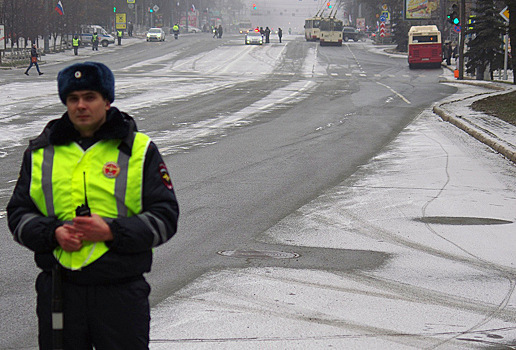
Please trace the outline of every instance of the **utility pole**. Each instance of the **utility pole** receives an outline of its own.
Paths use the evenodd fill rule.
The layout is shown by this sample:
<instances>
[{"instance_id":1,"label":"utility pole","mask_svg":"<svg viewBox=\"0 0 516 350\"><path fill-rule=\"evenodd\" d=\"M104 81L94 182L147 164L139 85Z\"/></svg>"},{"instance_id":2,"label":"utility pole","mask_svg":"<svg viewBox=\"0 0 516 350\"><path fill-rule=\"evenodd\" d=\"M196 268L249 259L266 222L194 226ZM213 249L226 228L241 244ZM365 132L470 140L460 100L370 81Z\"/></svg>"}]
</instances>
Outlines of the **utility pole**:
<instances>
[{"instance_id":1,"label":"utility pole","mask_svg":"<svg viewBox=\"0 0 516 350\"><path fill-rule=\"evenodd\" d=\"M45 10L47 14L46 23L46 29L45 31L43 40L44 44L44 53L49 53L50 50L49 45L50 28L50 24L51 2L47 1L45 6Z\"/></svg>"},{"instance_id":2,"label":"utility pole","mask_svg":"<svg viewBox=\"0 0 516 350\"><path fill-rule=\"evenodd\" d=\"M467 25L466 22L466 4L465 0L461 0L460 5L460 34L459 57L459 75L458 79L463 81L464 77L464 55L465 37L465 33Z\"/></svg>"}]
</instances>

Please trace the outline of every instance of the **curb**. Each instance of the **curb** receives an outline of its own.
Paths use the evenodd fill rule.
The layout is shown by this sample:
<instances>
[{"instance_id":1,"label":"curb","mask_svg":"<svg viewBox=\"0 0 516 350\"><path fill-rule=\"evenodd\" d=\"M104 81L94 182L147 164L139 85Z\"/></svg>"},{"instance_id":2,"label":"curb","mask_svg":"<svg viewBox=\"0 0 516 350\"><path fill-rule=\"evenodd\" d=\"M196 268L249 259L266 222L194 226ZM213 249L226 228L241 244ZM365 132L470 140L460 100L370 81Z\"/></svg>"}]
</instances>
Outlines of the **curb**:
<instances>
[{"instance_id":1,"label":"curb","mask_svg":"<svg viewBox=\"0 0 516 350\"><path fill-rule=\"evenodd\" d=\"M465 123L461 118L462 117L449 114L442 106L456 101L448 101L434 106L432 110L434 113L441 117L441 119L454 125L483 143L502 155L514 163L516 163L516 150L512 150L501 144L495 139L489 136L485 133ZM453 83L460 83L479 86L494 90L502 91L509 90L499 86L484 83L476 84L468 82L461 82L453 81ZM446 82L452 83L452 81L448 81Z\"/></svg>"}]
</instances>

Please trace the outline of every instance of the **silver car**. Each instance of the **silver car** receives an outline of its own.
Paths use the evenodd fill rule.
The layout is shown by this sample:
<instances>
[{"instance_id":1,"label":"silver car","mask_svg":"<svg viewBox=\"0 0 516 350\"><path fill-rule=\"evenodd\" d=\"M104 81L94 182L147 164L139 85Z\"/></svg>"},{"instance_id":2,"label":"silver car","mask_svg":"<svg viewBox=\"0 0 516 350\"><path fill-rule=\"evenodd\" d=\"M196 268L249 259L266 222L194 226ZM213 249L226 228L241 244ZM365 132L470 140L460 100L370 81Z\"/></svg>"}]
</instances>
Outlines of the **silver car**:
<instances>
[{"instance_id":1,"label":"silver car","mask_svg":"<svg viewBox=\"0 0 516 350\"><path fill-rule=\"evenodd\" d=\"M160 28L150 28L146 36L146 40L149 41L165 41L165 32Z\"/></svg>"},{"instance_id":2,"label":"silver car","mask_svg":"<svg viewBox=\"0 0 516 350\"><path fill-rule=\"evenodd\" d=\"M251 45L253 44L258 45L262 45L263 43L263 38L260 32L253 31L249 31L245 36L245 44L247 45Z\"/></svg>"}]
</instances>

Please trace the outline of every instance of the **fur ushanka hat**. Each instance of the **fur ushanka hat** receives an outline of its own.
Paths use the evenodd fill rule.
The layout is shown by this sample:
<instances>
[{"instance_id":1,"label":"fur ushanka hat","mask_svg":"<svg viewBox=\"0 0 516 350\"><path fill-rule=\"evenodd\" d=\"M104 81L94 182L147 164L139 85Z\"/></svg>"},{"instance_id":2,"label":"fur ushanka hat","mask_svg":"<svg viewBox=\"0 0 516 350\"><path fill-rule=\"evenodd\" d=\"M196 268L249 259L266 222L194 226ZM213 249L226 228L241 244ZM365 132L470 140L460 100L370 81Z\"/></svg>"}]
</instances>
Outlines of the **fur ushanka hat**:
<instances>
[{"instance_id":1,"label":"fur ushanka hat","mask_svg":"<svg viewBox=\"0 0 516 350\"><path fill-rule=\"evenodd\" d=\"M59 96L63 104L66 104L66 98L70 92L82 90L91 90L99 92L101 94L112 103L115 98L114 89L115 91L115 82L113 73L106 65L96 62L85 62L71 65L60 71L57 78Z\"/></svg>"}]
</instances>

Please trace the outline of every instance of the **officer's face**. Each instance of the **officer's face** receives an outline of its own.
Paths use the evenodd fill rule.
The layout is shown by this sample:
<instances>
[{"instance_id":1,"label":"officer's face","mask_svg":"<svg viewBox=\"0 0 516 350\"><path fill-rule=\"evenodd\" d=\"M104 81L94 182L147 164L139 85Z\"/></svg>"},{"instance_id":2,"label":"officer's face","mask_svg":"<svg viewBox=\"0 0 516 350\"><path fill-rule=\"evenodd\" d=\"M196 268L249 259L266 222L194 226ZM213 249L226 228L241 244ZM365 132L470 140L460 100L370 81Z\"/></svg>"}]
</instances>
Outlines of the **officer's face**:
<instances>
[{"instance_id":1,"label":"officer's face","mask_svg":"<svg viewBox=\"0 0 516 350\"><path fill-rule=\"evenodd\" d=\"M75 129L79 131L82 137L92 137L97 130L103 125L106 120L106 113L110 108L110 102L102 96L99 92L90 90L73 91L66 97L66 104L69 117L75 128Z\"/></svg>"}]
</instances>

